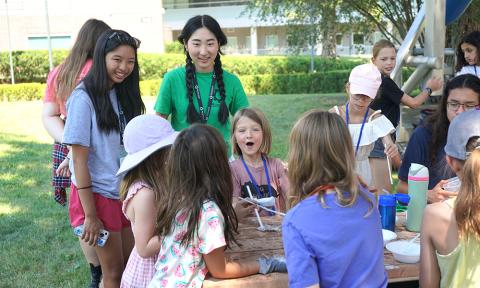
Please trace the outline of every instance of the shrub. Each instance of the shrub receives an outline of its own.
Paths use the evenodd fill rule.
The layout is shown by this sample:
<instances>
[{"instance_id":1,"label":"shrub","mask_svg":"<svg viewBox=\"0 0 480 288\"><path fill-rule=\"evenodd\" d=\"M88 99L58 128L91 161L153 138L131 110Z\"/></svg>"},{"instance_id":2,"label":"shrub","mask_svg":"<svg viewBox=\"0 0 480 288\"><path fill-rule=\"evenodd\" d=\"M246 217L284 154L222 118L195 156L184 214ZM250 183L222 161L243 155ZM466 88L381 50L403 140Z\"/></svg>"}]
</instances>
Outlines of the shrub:
<instances>
[{"instance_id":1,"label":"shrub","mask_svg":"<svg viewBox=\"0 0 480 288\"><path fill-rule=\"evenodd\" d=\"M140 87L141 95L144 96L156 96L158 95L158 91L162 81L162 79L156 79L154 80L146 80L140 81Z\"/></svg>"},{"instance_id":2,"label":"shrub","mask_svg":"<svg viewBox=\"0 0 480 288\"><path fill-rule=\"evenodd\" d=\"M310 65L310 58L306 56L236 56L226 55L222 57L222 64L224 69L239 76L250 75L308 73ZM44 83L46 79L49 69L48 64L48 51L17 51L13 52L13 61L15 68L15 77L16 83L22 83L35 82ZM185 64L185 57L183 53L177 54L172 53L168 54L139 53L140 75L142 80L150 80L162 78L165 73L174 68ZM315 59L315 68L317 72L331 71L336 70L349 70L359 64L364 63L367 59L353 58L342 58L334 59L317 56ZM10 83L10 75L9 56L7 52L0 52L0 83ZM53 64L56 66L64 60L68 52L67 50L53 50Z\"/></svg>"},{"instance_id":3,"label":"shrub","mask_svg":"<svg viewBox=\"0 0 480 288\"><path fill-rule=\"evenodd\" d=\"M182 44L177 41L173 42L172 42L165 44L165 53L169 53L182 54L184 53L184 48Z\"/></svg>"},{"instance_id":4,"label":"shrub","mask_svg":"<svg viewBox=\"0 0 480 288\"><path fill-rule=\"evenodd\" d=\"M291 94L314 93L339 93L344 91L345 82L347 81L350 70L342 70L338 71L323 72L309 73L286 74L270 75L258 75L240 76L240 79L247 94Z\"/></svg>"},{"instance_id":5,"label":"shrub","mask_svg":"<svg viewBox=\"0 0 480 288\"><path fill-rule=\"evenodd\" d=\"M37 100L42 99L45 91L45 84L35 83L24 83L18 84L13 85L9 84L0 84L0 99L11 102L16 101L26 101Z\"/></svg>"}]
</instances>

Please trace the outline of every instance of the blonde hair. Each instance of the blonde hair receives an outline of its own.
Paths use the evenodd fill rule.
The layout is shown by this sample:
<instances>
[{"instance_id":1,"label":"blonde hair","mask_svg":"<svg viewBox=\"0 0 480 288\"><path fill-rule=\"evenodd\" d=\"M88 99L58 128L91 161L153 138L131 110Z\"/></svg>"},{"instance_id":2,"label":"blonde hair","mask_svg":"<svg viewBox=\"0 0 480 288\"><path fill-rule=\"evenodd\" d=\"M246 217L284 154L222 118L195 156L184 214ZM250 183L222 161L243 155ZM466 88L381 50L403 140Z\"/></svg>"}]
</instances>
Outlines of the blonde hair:
<instances>
[{"instance_id":1,"label":"blonde hair","mask_svg":"<svg viewBox=\"0 0 480 288\"><path fill-rule=\"evenodd\" d=\"M462 171L461 178L462 182L455 204L454 210L460 237L467 239L472 236L480 242L480 148L480 141L479 137L474 137L467 143L467 152L470 152L470 155L465 162Z\"/></svg>"},{"instance_id":2,"label":"blonde hair","mask_svg":"<svg viewBox=\"0 0 480 288\"><path fill-rule=\"evenodd\" d=\"M371 212L374 205L373 201L364 194L358 187L359 183L355 170L355 158L350 134L347 127L341 117L335 114L319 110L312 110L307 112L295 123L290 135L290 147L288 155L288 173L290 184L288 207L292 207L310 195L319 185L334 185L338 202L345 207L353 206L359 194L369 202L371 207L368 211L367 215ZM326 191L320 191L317 196L320 203L325 207L324 195Z\"/></svg>"},{"instance_id":3,"label":"blonde hair","mask_svg":"<svg viewBox=\"0 0 480 288\"><path fill-rule=\"evenodd\" d=\"M271 133L271 129L268 121L264 113L260 109L254 108L245 108L236 112L233 118L231 129L231 141L232 145L233 153L237 155L242 155L242 152L238 144L235 136L235 132L238 122L241 117L246 117L260 125L262 130L263 138L262 142L260 146L259 150L262 154L267 155L269 154L271 147L272 138Z\"/></svg>"},{"instance_id":4,"label":"blonde hair","mask_svg":"<svg viewBox=\"0 0 480 288\"><path fill-rule=\"evenodd\" d=\"M385 39L381 39L375 43L372 49L372 58L376 58L381 50L384 48L394 48L396 51L395 45L391 42L390 41Z\"/></svg>"}]
</instances>

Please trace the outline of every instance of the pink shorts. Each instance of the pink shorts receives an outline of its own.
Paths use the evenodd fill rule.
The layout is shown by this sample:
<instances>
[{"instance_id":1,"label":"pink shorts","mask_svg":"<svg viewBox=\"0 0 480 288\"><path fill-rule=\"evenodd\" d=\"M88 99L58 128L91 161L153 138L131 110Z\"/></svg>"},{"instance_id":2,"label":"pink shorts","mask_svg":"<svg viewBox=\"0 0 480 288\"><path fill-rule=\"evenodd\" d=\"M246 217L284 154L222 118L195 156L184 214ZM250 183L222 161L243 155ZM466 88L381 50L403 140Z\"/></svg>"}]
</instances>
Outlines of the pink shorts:
<instances>
[{"instance_id":1,"label":"pink shorts","mask_svg":"<svg viewBox=\"0 0 480 288\"><path fill-rule=\"evenodd\" d=\"M97 216L103 224L105 229L111 232L119 232L126 227L130 227L130 222L124 215L122 211L122 204L120 200L107 198L97 193L93 193ZM85 217L84 211L79 196L77 187L72 182L69 200L69 209L70 223L72 228L83 224Z\"/></svg>"}]
</instances>

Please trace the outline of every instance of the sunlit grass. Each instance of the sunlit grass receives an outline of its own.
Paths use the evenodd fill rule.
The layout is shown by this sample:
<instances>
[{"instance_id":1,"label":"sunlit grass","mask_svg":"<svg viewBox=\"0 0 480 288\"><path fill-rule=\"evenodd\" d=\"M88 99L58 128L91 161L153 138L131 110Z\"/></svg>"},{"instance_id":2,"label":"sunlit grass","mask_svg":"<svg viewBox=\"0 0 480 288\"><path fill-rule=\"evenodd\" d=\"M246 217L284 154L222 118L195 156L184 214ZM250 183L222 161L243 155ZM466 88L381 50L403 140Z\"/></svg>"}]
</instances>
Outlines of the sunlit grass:
<instances>
[{"instance_id":1,"label":"sunlit grass","mask_svg":"<svg viewBox=\"0 0 480 288\"><path fill-rule=\"evenodd\" d=\"M21 210L19 209L21 208L14 206L4 203L0 203L0 216L3 215L5 215L17 213Z\"/></svg>"}]
</instances>

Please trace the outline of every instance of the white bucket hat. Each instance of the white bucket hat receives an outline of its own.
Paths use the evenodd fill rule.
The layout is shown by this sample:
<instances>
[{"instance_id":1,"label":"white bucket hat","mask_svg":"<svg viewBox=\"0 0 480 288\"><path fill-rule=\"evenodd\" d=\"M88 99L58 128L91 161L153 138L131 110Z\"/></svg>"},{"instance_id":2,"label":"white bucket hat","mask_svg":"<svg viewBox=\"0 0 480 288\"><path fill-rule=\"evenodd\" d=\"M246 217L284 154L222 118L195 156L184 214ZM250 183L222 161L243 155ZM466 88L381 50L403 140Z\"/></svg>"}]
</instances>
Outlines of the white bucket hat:
<instances>
[{"instance_id":1,"label":"white bucket hat","mask_svg":"<svg viewBox=\"0 0 480 288\"><path fill-rule=\"evenodd\" d=\"M118 176L127 172L138 165L156 151L162 148L173 144L178 134L167 120L157 115L148 114L150 115L141 115L134 118L127 124L124 133L124 141L125 149L128 154L124 159L116 175Z\"/></svg>"}]
</instances>

